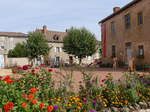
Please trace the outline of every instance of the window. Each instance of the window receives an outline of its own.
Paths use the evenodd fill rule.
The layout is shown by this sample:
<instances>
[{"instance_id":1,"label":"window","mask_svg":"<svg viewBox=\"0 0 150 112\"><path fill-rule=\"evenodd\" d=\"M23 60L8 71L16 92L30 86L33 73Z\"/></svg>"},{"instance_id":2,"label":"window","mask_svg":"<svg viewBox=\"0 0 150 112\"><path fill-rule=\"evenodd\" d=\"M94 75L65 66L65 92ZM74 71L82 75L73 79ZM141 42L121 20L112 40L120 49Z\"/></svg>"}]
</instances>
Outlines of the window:
<instances>
[{"instance_id":1,"label":"window","mask_svg":"<svg viewBox=\"0 0 150 112\"><path fill-rule=\"evenodd\" d=\"M139 47L138 45L139 51L139 56L144 56L144 47L145 46L141 45Z\"/></svg>"},{"instance_id":2,"label":"window","mask_svg":"<svg viewBox=\"0 0 150 112\"><path fill-rule=\"evenodd\" d=\"M4 44L2 47L1 45L1 49L4 49Z\"/></svg>"},{"instance_id":3,"label":"window","mask_svg":"<svg viewBox=\"0 0 150 112\"><path fill-rule=\"evenodd\" d=\"M87 57L90 62L92 59L92 58L93 57L89 56Z\"/></svg>"},{"instance_id":4,"label":"window","mask_svg":"<svg viewBox=\"0 0 150 112\"><path fill-rule=\"evenodd\" d=\"M116 46L114 44L112 47L112 57L116 57Z\"/></svg>"},{"instance_id":5,"label":"window","mask_svg":"<svg viewBox=\"0 0 150 112\"><path fill-rule=\"evenodd\" d=\"M126 48L131 48L132 44L131 42L126 42L128 43L125 43Z\"/></svg>"},{"instance_id":6,"label":"window","mask_svg":"<svg viewBox=\"0 0 150 112\"><path fill-rule=\"evenodd\" d=\"M125 28L128 29L131 27L131 19L130 14L128 14L124 16L125 24Z\"/></svg>"},{"instance_id":7,"label":"window","mask_svg":"<svg viewBox=\"0 0 150 112\"><path fill-rule=\"evenodd\" d=\"M59 40L59 36L55 34L53 37L54 40Z\"/></svg>"},{"instance_id":8,"label":"window","mask_svg":"<svg viewBox=\"0 0 150 112\"><path fill-rule=\"evenodd\" d=\"M60 57L55 57L55 64L59 64L60 62Z\"/></svg>"},{"instance_id":9,"label":"window","mask_svg":"<svg viewBox=\"0 0 150 112\"><path fill-rule=\"evenodd\" d=\"M138 24L139 25L143 24L143 13L141 12L139 12L137 16Z\"/></svg>"},{"instance_id":10,"label":"window","mask_svg":"<svg viewBox=\"0 0 150 112\"><path fill-rule=\"evenodd\" d=\"M115 34L114 33L116 32L115 27L115 22L113 20L111 23L111 33Z\"/></svg>"},{"instance_id":11,"label":"window","mask_svg":"<svg viewBox=\"0 0 150 112\"><path fill-rule=\"evenodd\" d=\"M56 52L60 52L60 47L56 47Z\"/></svg>"},{"instance_id":12,"label":"window","mask_svg":"<svg viewBox=\"0 0 150 112\"><path fill-rule=\"evenodd\" d=\"M56 62L59 62L60 61L60 57L56 57Z\"/></svg>"}]
</instances>

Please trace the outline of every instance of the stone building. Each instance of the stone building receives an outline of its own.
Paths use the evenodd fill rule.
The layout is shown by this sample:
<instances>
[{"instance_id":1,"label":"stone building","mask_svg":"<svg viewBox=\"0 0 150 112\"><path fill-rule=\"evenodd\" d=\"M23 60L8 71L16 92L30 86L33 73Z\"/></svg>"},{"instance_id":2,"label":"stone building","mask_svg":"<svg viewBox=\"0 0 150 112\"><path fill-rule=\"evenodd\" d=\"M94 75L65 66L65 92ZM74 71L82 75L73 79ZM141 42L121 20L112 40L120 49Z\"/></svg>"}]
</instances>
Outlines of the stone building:
<instances>
[{"instance_id":1,"label":"stone building","mask_svg":"<svg viewBox=\"0 0 150 112\"><path fill-rule=\"evenodd\" d=\"M78 59L71 55L70 55L63 51L63 40L64 38L67 34L67 32L61 32L48 30L47 26L43 26L43 28L41 29L37 29L37 31L40 31L44 33L45 38L48 42L49 46L52 47L49 53L49 55L48 60L51 61L49 62L53 64L64 63L78 63ZM98 51L92 56L90 56L86 58L84 58L82 63L87 64L89 64L93 62L94 60L99 58L99 54Z\"/></svg>"},{"instance_id":2,"label":"stone building","mask_svg":"<svg viewBox=\"0 0 150 112\"><path fill-rule=\"evenodd\" d=\"M21 43L25 41L26 41L27 37L27 35L23 33L15 32L0 32L0 68L5 68L3 67L7 66L7 55L9 50L14 48L15 47L17 43Z\"/></svg>"},{"instance_id":3,"label":"stone building","mask_svg":"<svg viewBox=\"0 0 150 112\"><path fill-rule=\"evenodd\" d=\"M137 62L141 63L150 64L150 58L149 60L150 52L150 0L132 0L132 1L123 7L122 8L116 7L113 9L113 13L105 18L99 22L99 25L101 25L102 37L102 56L105 63L111 63L112 61L112 57L117 57L121 63L122 62L128 65L128 59L131 57L136 57L137 61Z\"/></svg>"}]
</instances>

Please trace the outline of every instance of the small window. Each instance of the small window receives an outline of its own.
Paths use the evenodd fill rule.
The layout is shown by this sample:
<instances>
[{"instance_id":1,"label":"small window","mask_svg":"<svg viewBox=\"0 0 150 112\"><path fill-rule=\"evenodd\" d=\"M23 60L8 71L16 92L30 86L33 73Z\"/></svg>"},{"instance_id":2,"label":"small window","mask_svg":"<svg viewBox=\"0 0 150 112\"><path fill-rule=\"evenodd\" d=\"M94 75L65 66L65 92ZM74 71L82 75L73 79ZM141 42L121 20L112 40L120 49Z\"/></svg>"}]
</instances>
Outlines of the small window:
<instances>
[{"instance_id":1,"label":"small window","mask_svg":"<svg viewBox=\"0 0 150 112\"><path fill-rule=\"evenodd\" d=\"M56 47L56 52L60 52L60 47Z\"/></svg>"},{"instance_id":2,"label":"small window","mask_svg":"<svg viewBox=\"0 0 150 112\"><path fill-rule=\"evenodd\" d=\"M115 22L113 20L111 23L111 33L114 34L115 34L116 30L115 29Z\"/></svg>"},{"instance_id":3,"label":"small window","mask_svg":"<svg viewBox=\"0 0 150 112\"><path fill-rule=\"evenodd\" d=\"M58 64L60 63L60 57L55 57L55 61L57 65Z\"/></svg>"},{"instance_id":4,"label":"small window","mask_svg":"<svg viewBox=\"0 0 150 112\"><path fill-rule=\"evenodd\" d=\"M139 56L144 56L144 47L145 46L141 45L137 48L139 48Z\"/></svg>"},{"instance_id":5,"label":"small window","mask_svg":"<svg viewBox=\"0 0 150 112\"><path fill-rule=\"evenodd\" d=\"M139 12L137 16L138 24L139 25L143 24L143 13L141 12Z\"/></svg>"},{"instance_id":6,"label":"small window","mask_svg":"<svg viewBox=\"0 0 150 112\"><path fill-rule=\"evenodd\" d=\"M114 44L112 47L112 57L116 57L116 46Z\"/></svg>"},{"instance_id":7,"label":"small window","mask_svg":"<svg viewBox=\"0 0 150 112\"><path fill-rule=\"evenodd\" d=\"M53 37L54 40L59 40L59 36L55 34Z\"/></svg>"},{"instance_id":8,"label":"small window","mask_svg":"<svg viewBox=\"0 0 150 112\"><path fill-rule=\"evenodd\" d=\"M4 46L1 46L1 49L4 49Z\"/></svg>"},{"instance_id":9,"label":"small window","mask_svg":"<svg viewBox=\"0 0 150 112\"><path fill-rule=\"evenodd\" d=\"M93 57L89 56L87 57L90 62L92 59L92 58Z\"/></svg>"},{"instance_id":10,"label":"small window","mask_svg":"<svg viewBox=\"0 0 150 112\"><path fill-rule=\"evenodd\" d=\"M125 26L126 29L129 29L131 26L131 18L130 14L128 14L124 16Z\"/></svg>"}]
</instances>

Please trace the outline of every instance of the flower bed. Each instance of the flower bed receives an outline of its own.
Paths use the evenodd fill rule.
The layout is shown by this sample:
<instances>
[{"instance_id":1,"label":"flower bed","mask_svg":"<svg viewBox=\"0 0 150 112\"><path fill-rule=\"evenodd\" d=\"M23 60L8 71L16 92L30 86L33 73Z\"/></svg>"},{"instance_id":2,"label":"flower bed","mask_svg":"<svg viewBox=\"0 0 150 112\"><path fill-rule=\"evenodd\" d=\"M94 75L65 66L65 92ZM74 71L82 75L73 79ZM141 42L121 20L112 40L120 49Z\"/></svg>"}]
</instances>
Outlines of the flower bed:
<instances>
[{"instance_id":1,"label":"flower bed","mask_svg":"<svg viewBox=\"0 0 150 112\"><path fill-rule=\"evenodd\" d=\"M121 80L114 81L110 73L106 78L101 80L96 77L91 77L93 76L83 73L83 82L80 82L80 91L76 92L71 91L72 83L71 79L65 78L62 84L61 82L56 89L54 82L51 77L52 77L52 69L47 69L37 67L39 68L30 68L22 71L24 72L22 77L15 79L9 76L0 77L0 108L5 112L63 112L99 112L104 111L108 112L115 111L117 112L122 111L126 112L130 110L136 110L142 108L147 109L150 105L150 79L149 75L143 75L141 76L135 73L131 74L132 73L125 73Z\"/></svg>"}]
</instances>

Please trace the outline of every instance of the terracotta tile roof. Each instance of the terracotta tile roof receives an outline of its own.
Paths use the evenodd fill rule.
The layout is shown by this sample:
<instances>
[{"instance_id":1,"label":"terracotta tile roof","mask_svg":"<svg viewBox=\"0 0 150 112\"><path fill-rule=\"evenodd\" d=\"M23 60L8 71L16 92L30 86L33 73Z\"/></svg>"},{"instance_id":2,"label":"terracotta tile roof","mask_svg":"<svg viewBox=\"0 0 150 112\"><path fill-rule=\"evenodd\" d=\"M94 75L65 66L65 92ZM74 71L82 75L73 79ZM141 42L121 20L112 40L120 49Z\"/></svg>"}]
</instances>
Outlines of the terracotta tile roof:
<instances>
[{"instance_id":1,"label":"terracotta tile roof","mask_svg":"<svg viewBox=\"0 0 150 112\"><path fill-rule=\"evenodd\" d=\"M27 37L27 34L22 33L18 32L0 32L0 36L15 37Z\"/></svg>"},{"instance_id":2,"label":"terracotta tile roof","mask_svg":"<svg viewBox=\"0 0 150 112\"><path fill-rule=\"evenodd\" d=\"M63 42L64 37L67 35L67 32L51 31L49 30L43 31L43 29L37 29L39 30L35 30L38 31L43 32L46 40L49 42L59 42L57 43L62 42Z\"/></svg>"},{"instance_id":3,"label":"terracotta tile roof","mask_svg":"<svg viewBox=\"0 0 150 112\"><path fill-rule=\"evenodd\" d=\"M100 21L99 20L99 24L104 22L113 17L119 14L133 5L143 0L134 0L132 1L123 7L118 11L108 16Z\"/></svg>"}]
</instances>

